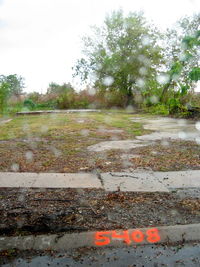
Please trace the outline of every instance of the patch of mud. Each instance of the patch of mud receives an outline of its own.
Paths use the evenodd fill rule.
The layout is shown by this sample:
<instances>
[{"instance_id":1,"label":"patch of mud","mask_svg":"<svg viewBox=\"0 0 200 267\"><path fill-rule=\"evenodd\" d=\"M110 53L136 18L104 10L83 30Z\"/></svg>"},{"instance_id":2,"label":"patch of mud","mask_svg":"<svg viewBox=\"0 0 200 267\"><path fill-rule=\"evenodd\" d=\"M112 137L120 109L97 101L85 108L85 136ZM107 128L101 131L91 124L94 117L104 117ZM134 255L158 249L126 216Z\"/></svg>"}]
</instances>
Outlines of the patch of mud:
<instances>
[{"instance_id":1,"label":"patch of mud","mask_svg":"<svg viewBox=\"0 0 200 267\"><path fill-rule=\"evenodd\" d=\"M2 143L6 143L10 141L8 140L0 140L0 145Z\"/></svg>"},{"instance_id":2,"label":"patch of mud","mask_svg":"<svg viewBox=\"0 0 200 267\"><path fill-rule=\"evenodd\" d=\"M122 133L125 131L118 129L107 129L103 128L101 129L102 128L98 129L98 132L103 133L114 133L119 134L117 133Z\"/></svg>"},{"instance_id":3,"label":"patch of mud","mask_svg":"<svg viewBox=\"0 0 200 267\"><path fill-rule=\"evenodd\" d=\"M43 138L36 137L33 137L25 139L21 138L9 140L0 140L0 143L9 143L13 142L11 143L15 142L14 143L18 142L22 142L30 144L30 143L37 142L47 142L49 141Z\"/></svg>"},{"instance_id":4,"label":"patch of mud","mask_svg":"<svg viewBox=\"0 0 200 267\"><path fill-rule=\"evenodd\" d=\"M17 141L27 142L25 143L36 142L47 142L47 140L43 138L35 137L30 137L32 138L24 139L20 139Z\"/></svg>"}]
</instances>

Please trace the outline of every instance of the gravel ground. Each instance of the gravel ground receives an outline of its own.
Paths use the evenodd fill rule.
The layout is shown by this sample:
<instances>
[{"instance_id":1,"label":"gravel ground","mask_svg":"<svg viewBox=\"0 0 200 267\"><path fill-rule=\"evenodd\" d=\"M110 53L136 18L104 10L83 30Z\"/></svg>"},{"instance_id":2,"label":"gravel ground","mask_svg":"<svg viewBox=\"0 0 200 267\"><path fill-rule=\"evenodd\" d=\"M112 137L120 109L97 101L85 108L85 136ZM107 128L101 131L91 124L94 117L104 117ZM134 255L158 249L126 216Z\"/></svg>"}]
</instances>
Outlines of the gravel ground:
<instances>
[{"instance_id":1,"label":"gravel ground","mask_svg":"<svg viewBox=\"0 0 200 267\"><path fill-rule=\"evenodd\" d=\"M34 233L56 233L64 231L71 232L116 229L124 229L142 227L183 224L200 223L200 199L192 196L175 193L153 193L115 192L106 192L102 190L92 189L30 189L24 188L18 189L14 188L10 189L0 188L0 215L1 219L0 226L0 235L24 235Z\"/></svg>"}]
</instances>

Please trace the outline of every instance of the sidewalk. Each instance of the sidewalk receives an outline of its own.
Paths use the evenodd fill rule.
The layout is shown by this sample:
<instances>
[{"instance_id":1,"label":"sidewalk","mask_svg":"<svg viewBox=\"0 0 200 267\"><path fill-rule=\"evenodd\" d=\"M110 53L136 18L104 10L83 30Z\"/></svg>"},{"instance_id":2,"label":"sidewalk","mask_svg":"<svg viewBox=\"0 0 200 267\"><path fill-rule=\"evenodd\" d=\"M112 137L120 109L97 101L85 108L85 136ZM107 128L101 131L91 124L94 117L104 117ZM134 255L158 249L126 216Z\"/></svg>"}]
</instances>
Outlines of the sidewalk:
<instances>
[{"instance_id":1,"label":"sidewalk","mask_svg":"<svg viewBox=\"0 0 200 267\"><path fill-rule=\"evenodd\" d=\"M181 188L200 188L200 170L193 170L193 171L159 172L154 172L148 171L144 172L140 171L129 173L103 173L99 174L85 173L28 173L0 172L0 187L14 187L18 188L22 187L29 188L100 188L109 191L116 191L118 190L126 192L169 192L174 189Z\"/></svg>"}]
</instances>

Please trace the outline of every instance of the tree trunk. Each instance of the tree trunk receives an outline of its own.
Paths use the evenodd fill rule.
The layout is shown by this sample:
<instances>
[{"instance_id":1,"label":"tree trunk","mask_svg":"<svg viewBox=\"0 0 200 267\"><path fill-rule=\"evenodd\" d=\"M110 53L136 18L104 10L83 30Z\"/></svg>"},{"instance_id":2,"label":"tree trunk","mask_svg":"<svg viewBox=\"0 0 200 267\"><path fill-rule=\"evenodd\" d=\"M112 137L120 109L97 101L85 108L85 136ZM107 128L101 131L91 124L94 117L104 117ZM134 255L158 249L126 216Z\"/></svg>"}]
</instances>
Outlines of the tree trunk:
<instances>
[{"instance_id":1,"label":"tree trunk","mask_svg":"<svg viewBox=\"0 0 200 267\"><path fill-rule=\"evenodd\" d=\"M128 88L127 93L127 97L126 106L130 105L133 99L133 95L132 90L131 88Z\"/></svg>"},{"instance_id":2,"label":"tree trunk","mask_svg":"<svg viewBox=\"0 0 200 267\"><path fill-rule=\"evenodd\" d=\"M164 97L166 94L171 84L172 80L171 76L170 79L168 83L164 86L160 99L161 103L162 101L163 103Z\"/></svg>"}]
</instances>

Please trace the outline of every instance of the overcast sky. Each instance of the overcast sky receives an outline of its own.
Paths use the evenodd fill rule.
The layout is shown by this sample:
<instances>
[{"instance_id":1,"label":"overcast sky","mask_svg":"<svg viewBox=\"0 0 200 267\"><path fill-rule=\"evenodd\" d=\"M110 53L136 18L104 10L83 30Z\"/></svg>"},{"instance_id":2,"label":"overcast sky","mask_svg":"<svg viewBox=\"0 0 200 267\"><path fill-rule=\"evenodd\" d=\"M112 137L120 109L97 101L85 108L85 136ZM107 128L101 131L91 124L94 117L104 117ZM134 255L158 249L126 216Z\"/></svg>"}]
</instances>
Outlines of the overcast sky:
<instances>
[{"instance_id":1,"label":"overcast sky","mask_svg":"<svg viewBox=\"0 0 200 267\"><path fill-rule=\"evenodd\" d=\"M106 14L113 10L121 8L126 12L143 10L147 18L163 29L169 26L182 16L200 12L200 0L0 0L0 74L6 75L15 73L24 77L26 84L26 91L32 91L45 92L49 83L53 81L59 83L68 82L72 82L72 71L71 69L77 58L79 58L81 45L80 40L81 36L88 32L90 25L101 24Z\"/></svg>"}]
</instances>

